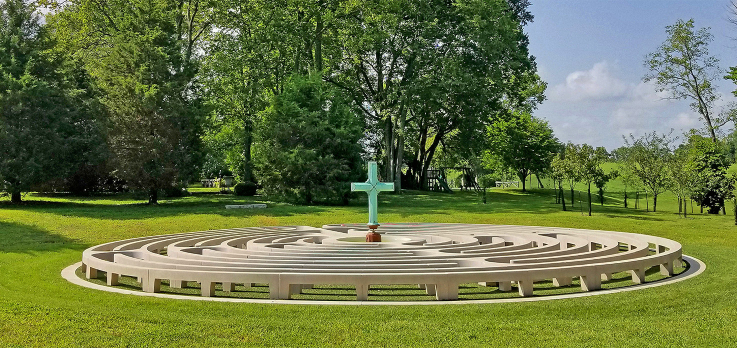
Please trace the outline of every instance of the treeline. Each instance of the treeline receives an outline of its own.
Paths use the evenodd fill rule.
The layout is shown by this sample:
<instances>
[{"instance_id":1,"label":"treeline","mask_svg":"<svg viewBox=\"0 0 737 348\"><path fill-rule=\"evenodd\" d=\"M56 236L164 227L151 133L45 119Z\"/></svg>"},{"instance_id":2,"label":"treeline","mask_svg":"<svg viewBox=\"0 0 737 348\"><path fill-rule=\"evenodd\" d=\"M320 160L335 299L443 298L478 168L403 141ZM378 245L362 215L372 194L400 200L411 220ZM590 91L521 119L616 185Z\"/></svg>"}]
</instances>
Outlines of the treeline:
<instances>
[{"instance_id":1,"label":"treeline","mask_svg":"<svg viewBox=\"0 0 737 348\"><path fill-rule=\"evenodd\" d=\"M442 156L446 158L473 158L488 147L488 127L525 118L543 98L544 84L538 76L523 27L532 20L528 0L425 0L353 1L329 0L211 0L95 0L43 1L51 13L40 20L36 2L9 0L0 5L0 184L19 203L23 192L43 188L81 193L126 189L145 191L151 203L156 203L161 192L174 195L193 180L231 171L241 182L257 183L270 197L303 203L345 203L349 197L348 182L361 179L363 158L379 159L384 181L394 181L397 187L424 188L427 169Z\"/></svg>"}]
</instances>

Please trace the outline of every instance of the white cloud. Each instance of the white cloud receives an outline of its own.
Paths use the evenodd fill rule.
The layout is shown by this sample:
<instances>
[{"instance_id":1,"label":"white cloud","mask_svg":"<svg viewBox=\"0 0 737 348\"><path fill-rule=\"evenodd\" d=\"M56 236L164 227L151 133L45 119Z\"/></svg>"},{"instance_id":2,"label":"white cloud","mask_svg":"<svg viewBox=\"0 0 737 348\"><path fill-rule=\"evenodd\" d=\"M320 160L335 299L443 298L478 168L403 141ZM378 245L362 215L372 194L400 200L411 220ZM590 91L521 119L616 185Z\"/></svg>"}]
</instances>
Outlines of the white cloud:
<instances>
[{"instance_id":1,"label":"white cloud","mask_svg":"<svg viewBox=\"0 0 737 348\"><path fill-rule=\"evenodd\" d=\"M627 84L613 75L610 70L610 63L603 61L595 64L591 69L584 71L576 71L569 74L564 83L553 86L550 95L550 100L561 101L603 100L622 97L627 93L630 88Z\"/></svg>"},{"instance_id":2,"label":"white cloud","mask_svg":"<svg viewBox=\"0 0 737 348\"><path fill-rule=\"evenodd\" d=\"M681 112L676 115L671 122L673 128L679 129L685 131L695 128L701 128L702 124L699 116L692 112Z\"/></svg>"}]
</instances>

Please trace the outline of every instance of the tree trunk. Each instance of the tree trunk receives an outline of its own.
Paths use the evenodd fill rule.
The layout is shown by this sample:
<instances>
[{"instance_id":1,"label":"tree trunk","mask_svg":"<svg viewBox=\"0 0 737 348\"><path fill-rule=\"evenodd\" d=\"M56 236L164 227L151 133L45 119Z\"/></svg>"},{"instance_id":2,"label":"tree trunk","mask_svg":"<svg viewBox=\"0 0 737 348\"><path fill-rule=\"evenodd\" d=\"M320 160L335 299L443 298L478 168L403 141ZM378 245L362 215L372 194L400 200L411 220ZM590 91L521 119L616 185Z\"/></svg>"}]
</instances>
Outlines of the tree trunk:
<instances>
[{"instance_id":1,"label":"tree trunk","mask_svg":"<svg viewBox=\"0 0 737 348\"><path fill-rule=\"evenodd\" d=\"M393 152L394 148L393 133L394 132L392 120L391 115L387 115L386 119L385 130L386 161L386 176L385 181L390 182L394 182L394 156Z\"/></svg>"},{"instance_id":2,"label":"tree trunk","mask_svg":"<svg viewBox=\"0 0 737 348\"><path fill-rule=\"evenodd\" d=\"M654 201L653 212L656 212L657 204L657 194L654 194L653 203Z\"/></svg>"},{"instance_id":3,"label":"tree trunk","mask_svg":"<svg viewBox=\"0 0 737 348\"><path fill-rule=\"evenodd\" d=\"M588 197L588 215L591 216L592 210L592 202L591 189L591 185L589 182L587 191Z\"/></svg>"},{"instance_id":4,"label":"tree trunk","mask_svg":"<svg viewBox=\"0 0 737 348\"><path fill-rule=\"evenodd\" d=\"M685 219L687 216L687 201L684 197L683 202L683 215Z\"/></svg>"},{"instance_id":5,"label":"tree trunk","mask_svg":"<svg viewBox=\"0 0 737 348\"><path fill-rule=\"evenodd\" d=\"M682 207L683 209L682 200L682 199L679 195L678 199L679 211L679 216L682 212Z\"/></svg>"},{"instance_id":6,"label":"tree trunk","mask_svg":"<svg viewBox=\"0 0 737 348\"><path fill-rule=\"evenodd\" d=\"M246 182L255 182L253 175L252 154L253 132L252 127L248 125L248 121L245 128L244 142L243 157L244 157L243 180Z\"/></svg>"},{"instance_id":7,"label":"tree trunk","mask_svg":"<svg viewBox=\"0 0 737 348\"><path fill-rule=\"evenodd\" d=\"M11 203L16 204L21 203L22 199L21 192L19 191L15 192L12 192L11 195Z\"/></svg>"},{"instance_id":8,"label":"tree trunk","mask_svg":"<svg viewBox=\"0 0 737 348\"><path fill-rule=\"evenodd\" d=\"M574 191L573 184L570 189L571 195L571 205L572 207L576 204L574 204L575 200Z\"/></svg>"},{"instance_id":9,"label":"tree trunk","mask_svg":"<svg viewBox=\"0 0 737 348\"><path fill-rule=\"evenodd\" d=\"M418 167L416 175L417 175L417 187L423 190L427 190L426 173L423 169L424 167L424 160L426 152L426 148L425 147L427 139L427 125L423 124L420 130L420 138L418 143L418 147L416 161Z\"/></svg>"},{"instance_id":10,"label":"tree trunk","mask_svg":"<svg viewBox=\"0 0 737 348\"><path fill-rule=\"evenodd\" d=\"M404 103L400 108L400 116L398 125L399 131L397 137L397 152L396 157L395 180L394 179L395 187L395 191L401 192L402 182L401 184L402 172L403 159L404 147L405 139L404 134L406 119L406 112L404 109Z\"/></svg>"},{"instance_id":11,"label":"tree trunk","mask_svg":"<svg viewBox=\"0 0 737 348\"><path fill-rule=\"evenodd\" d=\"M539 175L537 174L534 175L536 176L538 183L539 187L544 189L544 186L540 179Z\"/></svg>"},{"instance_id":12,"label":"tree trunk","mask_svg":"<svg viewBox=\"0 0 737 348\"><path fill-rule=\"evenodd\" d=\"M566 206L565 202L564 191L561 183L559 186L560 198L562 203L563 211L566 211Z\"/></svg>"},{"instance_id":13,"label":"tree trunk","mask_svg":"<svg viewBox=\"0 0 737 348\"><path fill-rule=\"evenodd\" d=\"M624 207L626 208L628 207L627 198L627 192L625 188L624 195Z\"/></svg>"},{"instance_id":14,"label":"tree trunk","mask_svg":"<svg viewBox=\"0 0 737 348\"><path fill-rule=\"evenodd\" d=\"M522 191L525 192L526 192L526 177L528 176L524 174L526 173L520 172L518 175L522 183Z\"/></svg>"},{"instance_id":15,"label":"tree trunk","mask_svg":"<svg viewBox=\"0 0 737 348\"><path fill-rule=\"evenodd\" d=\"M323 67L322 56L322 35L323 29L322 6L322 1L318 1L318 6L320 7L318 10L316 27L315 48L314 61L314 65L317 71L322 71Z\"/></svg>"},{"instance_id":16,"label":"tree trunk","mask_svg":"<svg viewBox=\"0 0 737 348\"><path fill-rule=\"evenodd\" d=\"M154 188L153 188L149 190L149 200L148 204L150 205L154 205L158 204L158 189Z\"/></svg>"}]
</instances>

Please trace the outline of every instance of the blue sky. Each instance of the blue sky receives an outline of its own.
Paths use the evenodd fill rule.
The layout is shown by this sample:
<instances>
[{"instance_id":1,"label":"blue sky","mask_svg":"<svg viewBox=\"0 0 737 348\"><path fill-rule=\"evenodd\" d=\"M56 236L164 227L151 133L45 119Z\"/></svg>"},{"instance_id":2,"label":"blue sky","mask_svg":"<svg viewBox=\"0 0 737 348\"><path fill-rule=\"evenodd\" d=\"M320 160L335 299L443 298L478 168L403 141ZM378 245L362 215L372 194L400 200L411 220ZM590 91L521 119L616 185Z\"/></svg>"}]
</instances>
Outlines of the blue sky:
<instances>
[{"instance_id":1,"label":"blue sky","mask_svg":"<svg viewBox=\"0 0 737 348\"><path fill-rule=\"evenodd\" d=\"M530 38L530 51L536 58L540 75L548 84L547 99L533 115L548 120L559 140L606 147L610 150L623 145L623 135L633 134L637 136L654 131L679 135L692 128L703 128L703 124L685 101L664 100L664 94L657 94L652 85L643 83L642 78L647 71L643 64L645 55L656 50L666 38L665 26L674 24L678 19L694 19L697 28L710 27L715 40L709 45L710 53L718 58L722 69L737 65L737 26L728 22L730 0L613 0L609 1L599 0L577 1L532 0L531 11L536 19L525 28ZM736 100L730 92L737 87L731 81L721 80L716 83L722 96L719 107ZM730 124L724 130L732 129Z\"/></svg>"}]
</instances>

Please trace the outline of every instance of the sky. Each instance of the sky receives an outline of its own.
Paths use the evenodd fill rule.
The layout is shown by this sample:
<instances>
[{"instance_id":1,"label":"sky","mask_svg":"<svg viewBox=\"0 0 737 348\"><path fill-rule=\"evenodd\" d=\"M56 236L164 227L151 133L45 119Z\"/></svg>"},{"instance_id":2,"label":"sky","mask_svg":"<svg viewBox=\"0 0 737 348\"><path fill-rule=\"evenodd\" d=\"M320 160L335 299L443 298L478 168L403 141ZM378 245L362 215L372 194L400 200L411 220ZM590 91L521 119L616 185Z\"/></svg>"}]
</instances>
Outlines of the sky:
<instances>
[{"instance_id":1,"label":"sky","mask_svg":"<svg viewBox=\"0 0 737 348\"><path fill-rule=\"evenodd\" d=\"M737 26L729 22L730 14L730 0L556 0L532 0L530 10L535 17L534 22L525 27L530 39L530 51L536 58L539 74L548 84L546 99L533 114L548 121L558 139L564 142L585 143L595 146L603 146L610 150L624 145L623 136L633 135L637 137L655 131L679 136L693 128L705 128L699 116L691 110L688 101L666 99L667 93L657 93L652 83L643 83L642 78L649 71L643 64L646 54L656 51L666 38L665 26L674 24L679 19L694 19L695 28L709 27L714 39L709 46L710 54L718 58L722 69L726 71L731 66L737 66ZM718 109L737 100L732 93L737 87L731 80L719 80L716 84L721 98L718 102ZM729 123L723 130L729 132L733 126Z\"/></svg>"}]
</instances>

